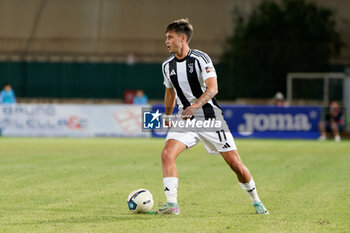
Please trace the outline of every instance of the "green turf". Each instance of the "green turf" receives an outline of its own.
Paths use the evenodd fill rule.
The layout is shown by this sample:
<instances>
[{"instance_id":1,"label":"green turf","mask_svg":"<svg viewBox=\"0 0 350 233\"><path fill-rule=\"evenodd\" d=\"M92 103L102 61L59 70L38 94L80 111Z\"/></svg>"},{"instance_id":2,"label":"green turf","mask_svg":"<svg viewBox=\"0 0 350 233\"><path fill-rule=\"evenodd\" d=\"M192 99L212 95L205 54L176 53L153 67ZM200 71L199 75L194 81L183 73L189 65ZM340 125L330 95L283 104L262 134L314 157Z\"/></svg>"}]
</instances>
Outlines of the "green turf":
<instances>
[{"instance_id":1,"label":"green turf","mask_svg":"<svg viewBox=\"0 0 350 233\"><path fill-rule=\"evenodd\" d=\"M261 198L270 212L269 216L260 216L256 215L248 197L240 188L234 175L221 157L206 154L202 144L183 153L177 161L179 173L179 203L182 212L180 216L160 216L133 214L128 211L126 201L129 192L138 188L147 188L152 192L156 204L165 201L161 172L160 154L164 141L160 139L52 139L0 138L0 232L166 232L350 232L350 141L334 142L270 140L237 140L236 142L243 160L253 174Z\"/></svg>"}]
</instances>

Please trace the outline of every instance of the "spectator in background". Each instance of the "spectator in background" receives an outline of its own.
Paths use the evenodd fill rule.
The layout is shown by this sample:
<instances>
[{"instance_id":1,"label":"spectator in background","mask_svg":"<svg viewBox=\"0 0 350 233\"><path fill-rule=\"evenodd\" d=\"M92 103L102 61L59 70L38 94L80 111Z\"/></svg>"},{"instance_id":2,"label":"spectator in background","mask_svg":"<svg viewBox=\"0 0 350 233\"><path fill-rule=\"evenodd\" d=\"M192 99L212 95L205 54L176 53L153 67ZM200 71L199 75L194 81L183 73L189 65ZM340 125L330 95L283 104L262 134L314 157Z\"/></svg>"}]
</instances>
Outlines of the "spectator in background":
<instances>
[{"instance_id":1,"label":"spectator in background","mask_svg":"<svg viewBox=\"0 0 350 233\"><path fill-rule=\"evenodd\" d=\"M128 54L128 55L126 59L126 64L130 66L135 64L135 57L133 53L132 53Z\"/></svg>"},{"instance_id":2,"label":"spectator in background","mask_svg":"<svg viewBox=\"0 0 350 233\"><path fill-rule=\"evenodd\" d=\"M146 95L145 95L143 90L137 90L135 94L134 101L133 99L133 104L138 105L146 105L148 103L148 99Z\"/></svg>"},{"instance_id":3,"label":"spectator in background","mask_svg":"<svg viewBox=\"0 0 350 233\"><path fill-rule=\"evenodd\" d=\"M274 97L274 106L281 107L286 107L286 103L284 97L284 96L281 92L277 92Z\"/></svg>"},{"instance_id":4,"label":"spectator in background","mask_svg":"<svg viewBox=\"0 0 350 233\"><path fill-rule=\"evenodd\" d=\"M8 83L6 83L3 88L3 89L0 93L0 104L15 104L16 102L16 100L14 92L12 89L11 85Z\"/></svg>"},{"instance_id":5,"label":"spectator in background","mask_svg":"<svg viewBox=\"0 0 350 233\"><path fill-rule=\"evenodd\" d=\"M343 118L343 113L341 108L337 102L336 101L332 101L331 103L328 111L325 118L325 121L321 121L319 124L319 128L321 135L319 138L319 140L323 141L327 139L326 133L328 132L332 132L334 136L334 140L338 143L341 139L339 132L342 131L344 125Z\"/></svg>"}]
</instances>

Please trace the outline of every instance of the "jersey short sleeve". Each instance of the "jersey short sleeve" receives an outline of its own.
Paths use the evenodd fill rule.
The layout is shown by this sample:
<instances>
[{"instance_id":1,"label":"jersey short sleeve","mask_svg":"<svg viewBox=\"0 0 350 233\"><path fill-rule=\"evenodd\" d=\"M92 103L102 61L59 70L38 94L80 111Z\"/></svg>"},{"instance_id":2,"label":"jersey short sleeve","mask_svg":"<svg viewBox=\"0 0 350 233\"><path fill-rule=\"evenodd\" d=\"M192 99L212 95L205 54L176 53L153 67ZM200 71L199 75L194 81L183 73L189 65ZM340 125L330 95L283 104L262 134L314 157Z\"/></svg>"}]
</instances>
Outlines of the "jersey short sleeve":
<instances>
[{"instance_id":1,"label":"jersey short sleeve","mask_svg":"<svg viewBox=\"0 0 350 233\"><path fill-rule=\"evenodd\" d=\"M169 63L163 63L162 68L162 69L164 80L163 84L164 84L166 88L173 88L173 85L170 79L169 72Z\"/></svg>"},{"instance_id":2,"label":"jersey short sleeve","mask_svg":"<svg viewBox=\"0 0 350 233\"><path fill-rule=\"evenodd\" d=\"M199 67L200 65L200 71L202 75L204 81L209 78L213 77L217 77L217 75L213 64L209 56L206 54L197 50L195 50L198 57Z\"/></svg>"}]
</instances>

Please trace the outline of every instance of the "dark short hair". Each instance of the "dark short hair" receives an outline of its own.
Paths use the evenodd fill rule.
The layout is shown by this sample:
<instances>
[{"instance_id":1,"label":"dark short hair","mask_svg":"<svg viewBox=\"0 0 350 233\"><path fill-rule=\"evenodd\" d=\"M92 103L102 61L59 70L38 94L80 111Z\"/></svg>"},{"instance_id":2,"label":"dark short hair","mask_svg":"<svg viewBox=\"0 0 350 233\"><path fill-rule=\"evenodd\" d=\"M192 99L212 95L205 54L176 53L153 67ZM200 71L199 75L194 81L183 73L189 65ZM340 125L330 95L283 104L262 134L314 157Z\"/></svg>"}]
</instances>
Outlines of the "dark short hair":
<instances>
[{"instance_id":1,"label":"dark short hair","mask_svg":"<svg viewBox=\"0 0 350 233\"><path fill-rule=\"evenodd\" d=\"M11 86L11 84L10 83L6 83L3 85L3 89L4 88L7 86Z\"/></svg>"},{"instance_id":2,"label":"dark short hair","mask_svg":"<svg viewBox=\"0 0 350 233\"><path fill-rule=\"evenodd\" d=\"M173 31L177 33L185 34L187 38L187 40L188 44L190 40L191 40L193 32L193 26L190 24L188 19L186 18L182 19L179 19L174 21L167 25L166 29L166 33L170 31Z\"/></svg>"}]
</instances>

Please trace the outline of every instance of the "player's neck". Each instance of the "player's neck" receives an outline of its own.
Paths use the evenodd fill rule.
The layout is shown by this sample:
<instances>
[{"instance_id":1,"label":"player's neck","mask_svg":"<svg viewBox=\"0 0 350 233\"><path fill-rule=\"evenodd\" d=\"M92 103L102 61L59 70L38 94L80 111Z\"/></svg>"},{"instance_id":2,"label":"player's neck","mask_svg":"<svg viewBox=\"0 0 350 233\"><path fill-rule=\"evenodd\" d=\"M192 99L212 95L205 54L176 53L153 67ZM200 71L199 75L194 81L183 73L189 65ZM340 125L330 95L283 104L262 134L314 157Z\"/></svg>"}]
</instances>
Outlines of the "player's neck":
<instances>
[{"instance_id":1,"label":"player's neck","mask_svg":"<svg viewBox=\"0 0 350 233\"><path fill-rule=\"evenodd\" d=\"M189 46L187 45L184 46L180 49L182 50L180 50L175 54L176 58L180 60L187 56L190 50Z\"/></svg>"}]
</instances>

